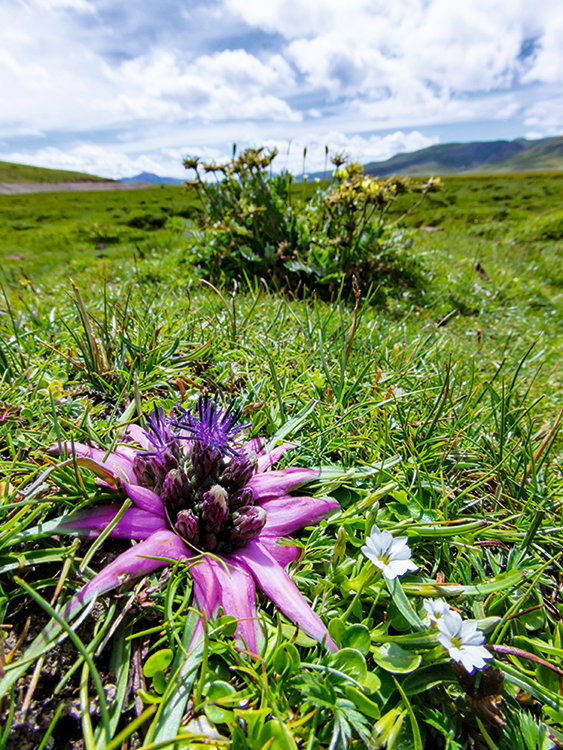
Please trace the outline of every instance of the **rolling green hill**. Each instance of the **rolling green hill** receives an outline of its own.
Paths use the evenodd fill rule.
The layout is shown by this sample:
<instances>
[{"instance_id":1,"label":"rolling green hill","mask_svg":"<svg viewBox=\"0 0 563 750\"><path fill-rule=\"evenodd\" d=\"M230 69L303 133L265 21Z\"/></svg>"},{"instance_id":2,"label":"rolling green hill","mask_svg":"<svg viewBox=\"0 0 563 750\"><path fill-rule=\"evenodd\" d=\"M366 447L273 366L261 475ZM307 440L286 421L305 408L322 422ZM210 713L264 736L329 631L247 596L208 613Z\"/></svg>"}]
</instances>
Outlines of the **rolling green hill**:
<instances>
[{"instance_id":1,"label":"rolling green hill","mask_svg":"<svg viewBox=\"0 0 563 750\"><path fill-rule=\"evenodd\" d=\"M401 153L384 162L373 162L364 166L365 172L383 177L395 174L408 174L412 176L475 174L506 174L511 173L556 171L563 170L563 137L554 137L534 141L519 139L512 141L501 141L439 144L411 153Z\"/></svg>"},{"instance_id":2,"label":"rolling green hill","mask_svg":"<svg viewBox=\"0 0 563 750\"><path fill-rule=\"evenodd\" d=\"M99 177L84 173L64 170L52 169L31 166L8 162L0 161L0 182L9 183L49 183L72 182L97 181L107 181L108 178Z\"/></svg>"}]
</instances>

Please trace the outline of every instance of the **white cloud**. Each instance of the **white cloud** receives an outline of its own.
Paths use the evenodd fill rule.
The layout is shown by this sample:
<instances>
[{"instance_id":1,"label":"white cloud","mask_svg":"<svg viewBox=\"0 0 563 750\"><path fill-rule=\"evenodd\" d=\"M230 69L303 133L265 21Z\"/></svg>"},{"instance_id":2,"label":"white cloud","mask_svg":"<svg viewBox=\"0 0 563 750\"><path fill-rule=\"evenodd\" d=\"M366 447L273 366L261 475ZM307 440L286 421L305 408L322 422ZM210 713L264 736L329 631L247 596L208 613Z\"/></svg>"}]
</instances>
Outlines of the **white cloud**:
<instances>
[{"instance_id":1,"label":"white cloud","mask_svg":"<svg viewBox=\"0 0 563 750\"><path fill-rule=\"evenodd\" d=\"M139 117L165 117L212 120L241 119L268 119L299 120L300 116L281 98L270 92L288 88L288 81L291 77L291 70L282 57L273 56L268 65L241 49L200 57L194 63L185 65L177 53L160 50L149 56L126 61L116 69L106 68L106 76L122 93L116 102L117 107L123 106L123 113Z\"/></svg>"},{"instance_id":2,"label":"white cloud","mask_svg":"<svg viewBox=\"0 0 563 750\"><path fill-rule=\"evenodd\" d=\"M362 106L399 102L399 108L417 118L435 109L441 111L461 95L510 89L520 69L518 57L524 33L522 27L506 11L501 2L494 4L475 0L470 4L451 3L447 0L434 0L428 3L409 1L401 3L403 12L397 15L395 3L374 14L367 3L355 2L356 14L341 2L328 8L334 15L330 28L308 36L300 35L289 44L287 54L313 89L324 89L332 99L349 98ZM476 100L472 109L480 109Z\"/></svg>"},{"instance_id":3,"label":"white cloud","mask_svg":"<svg viewBox=\"0 0 563 750\"><path fill-rule=\"evenodd\" d=\"M161 170L173 168L165 149L177 149L187 138L202 149L228 153L228 142L289 144L293 170L302 170L297 151L308 144L312 170L323 169L326 138L365 161L383 160L399 150L416 149L435 141L419 133L425 125L486 121L515 122L533 131L558 132L563 126L563 112L559 94L563 81L563 17L560 0L545 0L532 6L524 0L394 0L230 0L217 0L209 4L140 0L130 5L106 0L2 0L0 6L0 137L4 140L38 131L63 153L99 171L106 163L100 154L87 156L80 143L95 141L92 132L102 132L111 152L121 154L123 175L137 170L138 153L144 150ZM353 135L379 129L397 131L386 137ZM54 159L58 152L41 150L40 158ZM60 146L62 134L68 134L69 147ZM32 153L18 145L18 154Z\"/></svg>"},{"instance_id":4,"label":"white cloud","mask_svg":"<svg viewBox=\"0 0 563 750\"><path fill-rule=\"evenodd\" d=\"M563 49L561 41L563 36L563 16L561 4L551 1L538 7L539 22L536 29L536 49L528 69L523 76L523 81L527 83L539 82L561 84L563 76Z\"/></svg>"},{"instance_id":5,"label":"white cloud","mask_svg":"<svg viewBox=\"0 0 563 750\"><path fill-rule=\"evenodd\" d=\"M398 0L392 4L370 0L278 0L224 0L227 7L242 17L251 26L284 34L289 43L284 55L297 67L311 91L324 91L329 100L350 105L353 111L396 125L398 118L411 125L419 122L479 119L490 116L489 96L512 93L512 98L491 116L508 120L518 112L526 93L515 94L513 85L519 80L563 83L563 17L559 0L547 0L533 7L521 0L474 0L456 4L448 0Z\"/></svg>"},{"instance_id":6,"label":"white cloud","mask_svg":"<svg viewBox=\"0 0 563 750\"><path fill-rule=\"evenodd\" d=\"M50 10L55 11L62 9L68 9L84 13L95 13L95 6L87 0L35 0L33 4L39 7L43 7Z\"/></svg>"},{"instance_id":7,"label":"white cloud","mask_svg":"<svg viewBox=\"0 0 563 750\"><path fill-rule=\"evenodd\" d=\"M25 163L43 167L85 172L89 174L116 179L128 176L133 176L144 171L163 174L162 169L167 166L162 159L158 159L148 156L131 157L124 153L107 149L91 144L85 144L65 150L53 147L48 147L32 153L13 152L2 156L4 160L20 163Z\"/></svg>"},{"instance_id":8,"label":"white cloud","mask_svg":"<svg viewBox=\"0 0 563 750\"><path fill-rule=\"evenodd\" d=\"M398 131L382 137L375 135L365 137L357 134L350 136L340 131L332 131L313 136L299 137L291 141L276 139L267 140L264 145L270 148L277 147L280 152L274 163L276 169L284 168L297 175L301 175L303 168L303 151L307 148L305 167L307 173L324 171L325 167L326 147L328 145L328 155L327 172L331 172L334 168L330 161L330 157L337 152L343 152L351 159L365 163L375 161L385 161L397 153L413 151L439 143L438 137L426 137L416 130L409 133Z\"/></svg>"},{"instance_id":9,"label":"white cloud","mask_svg":"<svg viewBox=\"0 0 563 750\"><path fill-rule=\"evenodd\" d=\"M97 145L84 143L67 149L48 147L31 152L8 152L0 154L0 159L13 162L85 172L91 174L113 178L132 176L144 171L180 178L189 176L183 167L183 158L187 155L199 156L203 161L226 162L232 157L231 147L227 145L221 147L205 146L189 143L184 146L155 149L144 155L129 155L126 144L120 149L105 148ZM283 139L270 139L263 142L239 142L238 151L250 146L278 147L279 154L274 163L275 170L288 169L296 175L301 175L303 164L303 149L307 146L306 172L323 171L325 164L325 146L329 146L329 158L336 152L345 152L349 158L364 162L385 160L397 153L426 147L438 142L438 138L427 138L415 130L406 134L400 131L381 137L377 136L365 137L358 135L348 136L342 132L334 131L314 137L300 137L290 142ZM333 165L328 161L328 172L332 171Z\"/></svg>"},{"instance_id":10,"label":"white cloud","mask_svg":"<svg viewBox=\"0 0 563 750\"><path fill-rule=\"evenodd\" d=\"M527 109L524 122L526 126L537 128L541 128L543 132L549 135L560 135L563 131L563 98L539 101L535 103Z\"/></svg>"},{"instance_id":11,"label":"white cloud","mask_svg":"<svg viewBox=\"0 0 563 750\"><path fill-rule=\"evenodd\" d=\"M190 60L188 53L157 43L143 55L119 62L104 57L96 48L95 37L109 32L94 25L91 35L76 26L72 10L93 10L86 0L34 0L34 6L15 5L9 1L8 5L0 7L0 100L10 105L0 108L0 133L9 135L38 124L45 130L82 130L120 126L135 120L161 121L220 120L245 119L298 121L301 116L284 99L294 86L292 67L279 55L266 55L261 60L243 49L228 50Z\"/></svg>"}]
</instances>

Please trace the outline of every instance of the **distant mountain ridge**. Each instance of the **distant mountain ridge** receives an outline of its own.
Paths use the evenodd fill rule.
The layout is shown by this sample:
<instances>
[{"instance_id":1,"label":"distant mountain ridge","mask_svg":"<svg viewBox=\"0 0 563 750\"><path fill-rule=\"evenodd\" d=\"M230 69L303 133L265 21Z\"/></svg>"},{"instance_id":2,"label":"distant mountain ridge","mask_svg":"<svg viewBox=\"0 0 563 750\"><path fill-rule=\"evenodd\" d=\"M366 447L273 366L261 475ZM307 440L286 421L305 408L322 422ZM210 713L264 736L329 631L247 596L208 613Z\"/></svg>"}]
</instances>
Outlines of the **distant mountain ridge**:
<instances>
[{"instance_id":1,"label":"distant mountain ridge","mask_svg":"<svg viewBox=\"0 0 563 750\"><path fill-rule=\"evenodd\" d=\"M161 177L153 173L143 172L133 177L123 178L122 177L121 182L143 182L151 184L159 184L180 185L184 183L184 180L171 177Z\"/></svg>"},{"instance_id":2,"label":"distant mountain ridge","mask_svg":"<svg viewBox=\"0 0 563 750\"><path fill-rule=\"evenodd\" d=\"M471 174L497 174L563 170L563 136L535 140L521 138L511 141L506 140L440 144L409 153L400 153L385 161L369 163L363 166L366 173L382 177L407 174L414 176Z\"/></svg>"},{"instance_id":3,"label":"distant mountain ridge","mask_svg":"<svg viewBox=\"0 0 563 750\"><path fill-rule=\"evenodd\" d=\"M363 166L366 173L382 177L407 174L414 177L436 175L468 175L563 171L563 135L536 140L516 139L511 141L505 140L439 144L409 153L400 153L385 161L367 163ZM85 173L45 168L0 161L0 184L15 185L21 183L37 184L46 183L86 183L90 182L121 183L138 183L172 185L182 185L184 180L172 177L162 177L152 173L144 172L132 177L123 178L117 181ZM323 173L309 174L309 179L323 177Z\"/></svg>"}]
</instances>

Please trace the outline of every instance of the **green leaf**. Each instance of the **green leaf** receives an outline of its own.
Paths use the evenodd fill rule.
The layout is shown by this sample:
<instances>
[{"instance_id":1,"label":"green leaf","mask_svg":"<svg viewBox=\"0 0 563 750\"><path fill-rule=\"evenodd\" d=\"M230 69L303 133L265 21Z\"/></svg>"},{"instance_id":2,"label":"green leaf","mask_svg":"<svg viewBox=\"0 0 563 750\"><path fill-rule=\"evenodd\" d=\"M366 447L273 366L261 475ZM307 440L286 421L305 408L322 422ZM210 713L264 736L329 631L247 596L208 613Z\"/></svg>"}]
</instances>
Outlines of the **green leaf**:
<instances>
[{"instance_id":1,"label":"green leaf","mask_svg":"<svg viewBox=\"0 0 563 750\"><path fill-rule=\"evenodd\" d=\"M315 399L311 401L294 417L285 422L272 437L268 443L267 450L273 449L277 443L285 439L289 434L297 432L309 415L318 404L318 400Z\"/></svg>"},{"instance_id":2,"label":"green leaf","mask_svg":"<svg viewBox=\"0 0 563 750\"><path fill-rule=\"evenodd\" d=\"M456 682L449 660L447 663L432 664L416 671L408 676L402 684L405 693L410 696L424 692L440 684L446 683Z\"/></svg>"},{"instance_id":3,"label":"green leaf","mask_svg":"<svg viewBox=\"0 0 563 750\"><path fill-rule=\"evenodd\" d=\"M381 687L381 681L377 675L373 672L368 672L365 678L362 683L362 686L368 694L372 694L378 691Z\"/></svg>"},{"instance_id":4,"label":"green leaf","mask_svg":"<svg viewBox=\"0 0 563 750\"><path fill-rule=\"evenodd\" d=\"M345 623L341 620L337 618L334 618L329 621L328 628L329 633L338 646L342 645L342 641L346 628Z\"/></svg>"},{"instance_id":5,"label":"green leaf","mask_svg":"<svg viewBox=\"0 0 563 750\"><path fill-rule=\"evenodd\" d=\"M145 663L143 669L143 673L145 677L153 677L157 672L165 670L171 663L174 657L174 652L170 649L163 649L156 652L149 657Z\"/></svg>"},{"instance_id":6,"label":"green leaf","mask_svg":"<svg viewBox=\"0 0 563 750\"><path fill-rule=\"evenodd\" d=\"M417 669L421 662L421 656L403 649L395 643L386 643L379 647L372 650L372 657L378 666L391 673L396 674L404 674L412 672Z\"/></svg>"},{"instance_id":7,"label":"green leaf","mask_svg":"<svg viewBox=\"0 0 563 750\"><path fill-rule=\"evenodd\" d=\"M163 671L157 671L153 676L153 685L155 692L161 695L165 692L167 684L166 678Z\"/></svg>"},{"instance_id":8,"label":"green leaf","mask_svg":"<svg viewBox=\"0 0 563 750\"><path fill-rule=\"evenodd\" d=\"M543 629L545 625L546 619L545 612L542 610L536 610L525 614L520 616L520 620L529 631L535 631Z\"/></svg>"},{"instance_id":9,"label":"green leaf","mask_svg":"<svg viewBox=\"0 0 563 750\"><path fill-rule=\"evenodd\" d=\"M288 676L300 670L301 666L301 662L298 650L296 648L292 643L286 643L279 646L276 650L273 660L273 668L278 674Z\"/></svg>"},{"instance_id":10,"label":"green leaf","mask_svg":"<svg viewBox=\"0 0 563 750\"><path fill-rule=\"evenodd\" d=\"M363 683L367 675L367 666L364 656L358 650L351 648L342 648L334 657L331 666L336 669L355 679L358 683Z\"/></svg>"},{"instance_id":11,"label":"green leaf","mask_svg":"<svg viewBox=\"0 0 563 750\"><path fill-rule=\"evenodd\" d=\"M281 623L281 630L284 636L293 640L299 646L306 648L316 647L317 643L318 642L308 636L300 630L296 632L295 626L287 623Z\"/></svg>"},{"instance_id":12,"label":"green leaf","mask_svg":"<svg viewBox=\"0 0 563 750\"><path fill-rule=\"evenodd\" d=\"M412 634L412 626L408 619L401 612L393 600L391 600L387 607L387 615L386 622L396 631L408 634Z\"/></svg>"},{"instance_id":13,"label":"green leaf","mask_svg":"<svg viewBox=\"0 0 563 750\"><path fill-rule=\"evenodd\" d=\"M276 718L267 722L263 727L260 733L258 747L262 747L267 746L268 750L297 750L297 745L291 734L285 725Z\"/></svg>"},{"instance_id":14,"label":"green leaf","mask_svg":"<svg viewBox=\"0 0 563 750\"><path fill-rule=\"evenodd\" d=\"M223 699L228 698L236 694L235 689L228 683L221 681L215 681L207 688L206 699L205 712L209 720L215 723L228 723L231 719L233 715L233 711L226 708L220 705L212 705L217 702L220 703Z\"/></svg>"},{"instance_id":15,"label":"green leaf","mask_svg":"<svg viewBox=\"0 0 563 750\"><path fill-rule=\"evenodd\" d=\"M229 615L225 615L217 619L214 629L210 635L218 635L220 634L226 637L232 637L236 631L238 623L237 619L234 617Z\"/></svg>"},{"instance_id":16,"label":"green leaf","mask_svg":"<svg viewBox=\"0 0 563 750\"><path fill-rule=\"evenodd\" d=\"M137 690L137 694L141 699L144 703L153 704L157 704L162 702L163 698L162 696L158 696L148 692L140 688Z\"/></svg>"},{"instance_id":17,"label":"green leaf","mask_svg":"<svg viewBox=\"0 0 563 750\"><path fill-rule=\"evenodd\" d=\"M379 719L380 715L380 711L379 706L368 698L356 688L350 684L345 687L345 692L346 696L356 707L360 711L365 715L373 719Z\"/></svg>"},{"instance_id":18,"label":"green leaf","mask_svg":"<svg viewBox=\"0 0 563 750\"><path fill-rule=\"evenodd\" d=\"M486 579L485 582L474 585L423 583L405 583L403 588L408 593L428 597L471 596L486 595L520 585L529 574L527 570L514 570L509 572L500 574L492 579ZM409 537L412 536L410 528L407 531Z\"/></svg>"},{"instance_id":19,"label":"green leaf","mask_svg":"<svg viewBox=\"0 0 563 750\"><path fill-rule=\"evenodd\" d=\"M252 710L235 710L234 713L240 722L245 722L247 729L246 733L250 741L257 742L259 733L261 733L265 720L271 713L270 707Z\"/></svg>"},{"instance_id":20,"label":"green leaf","mask_svg":"<svg viewBox=\"0 0 563 750\"><path fill-rule=\"evenodd\" d=\"M354 624L346 629L341 640L341 645L344 647L349 647L357 650L365 656L368 655L371 647L371 641L369 629L365 626L360 624Z\"/></svg>"},{"instance_id":21,"label":"green leaf","mask_svg":"<svg viewBox=\"0 0 563 750\"><path fill-rule=\"evenodd\" d=\"M416 630L421 631L426 629L410 603L400 583L399 578L395 578L394 580L386 580L387 587L397 608L405 618Z\"/></svg>"}]
</instances>

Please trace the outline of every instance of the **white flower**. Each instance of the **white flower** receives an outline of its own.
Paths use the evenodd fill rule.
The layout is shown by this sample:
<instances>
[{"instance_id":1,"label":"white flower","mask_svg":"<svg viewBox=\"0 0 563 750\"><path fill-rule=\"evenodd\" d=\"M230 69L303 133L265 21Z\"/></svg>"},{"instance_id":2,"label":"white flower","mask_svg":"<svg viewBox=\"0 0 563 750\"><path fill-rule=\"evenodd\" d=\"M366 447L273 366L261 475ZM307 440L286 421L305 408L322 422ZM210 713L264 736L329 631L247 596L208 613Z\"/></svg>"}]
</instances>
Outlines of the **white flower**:
<instances>
[{"instance_id":1,"label":"white flower","mask_svg":"<svg viewBox=\"0 0 563 750\"><path fill-rule=\"evenodd\" d=\"M447 612L451 611L450 605L445 600L441 599L431 600L433 599L424 599L423 604L427 614L425 621L432 627L437 627L438 622L442 619Z\"/></svg>"},{"instance_id":2,"label":"white flower","mask_svg":"<svg viewBox=\"0 0 563 750\"><path fill-rule=\"evenodd\" d=\"M381 532L375 525L371 531L370 535L366 540L366 545L361 548L365 556L378 568L383 572L385 578L392 580L403 575L409 570L417 570L417 566L411 560L411 551L407 544L407 537L400 537L394 538L390 532L386 531Z\"/></svg>"},{"instance_id":3,"label":"white flower","mask_svg":"<svg viewBox=\"0 0 563 750\"><path fill-rule=\"evenodd\" d=\"M464 621L458 612L448 610L437 623L437 627L440 633L438 639L441 645L448 650L450 657L463 665L467 672L472 673L477 669L486 668L486 660L494 657L484 646L486 636L478 630L476 621L472 620Z\"/></svg>"}]
</instances>

